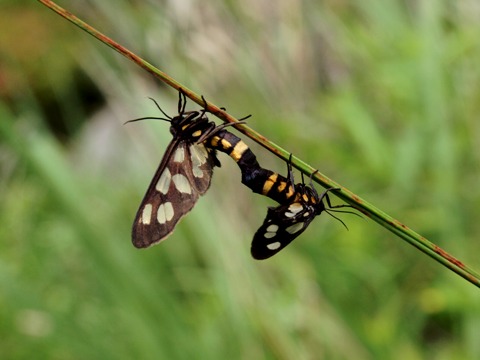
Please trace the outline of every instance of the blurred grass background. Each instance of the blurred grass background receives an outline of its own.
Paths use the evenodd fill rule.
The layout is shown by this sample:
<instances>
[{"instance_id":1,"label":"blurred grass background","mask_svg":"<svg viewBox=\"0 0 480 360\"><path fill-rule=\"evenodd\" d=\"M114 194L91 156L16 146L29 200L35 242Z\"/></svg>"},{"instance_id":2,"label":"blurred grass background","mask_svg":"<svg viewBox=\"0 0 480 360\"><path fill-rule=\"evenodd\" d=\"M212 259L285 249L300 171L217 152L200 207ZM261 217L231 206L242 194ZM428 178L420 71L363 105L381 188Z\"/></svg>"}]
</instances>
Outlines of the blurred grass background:
<instances>
[{"instance_id":1,"label":"blurred grass background","mask_svg":"<svg viewBox=\"0 0 480 360\"><path fill-rule=\"evenodd\" d=\"M0 1L0 348L1 359L480 359L480 299L478 289L372 222L345 215L348 231L327 215L317 218L300 238L274 258L260 263L249 258L250 241L272 202L254 194L240 184L240 172L230 159L221 154L222 168L216 170L212 187L166 242L141 252L130 244L130 226L139 203L170 138L167 124L150 121L122 126L127 119L158 114L147 97L154 97L168 113L175 114L178 94L40 4L29 1ZM248 125L409 226L474 268L479 269L480 197L480 85L479 2L372 0L359 2L331 0L256 0L209 2L196 0L154 1L105 0L101 2L61 1L63 6L200 94L238 117L253 114ZM285 164L249 141L263 166L285 173Z\"/></svg>"}]
</instances>

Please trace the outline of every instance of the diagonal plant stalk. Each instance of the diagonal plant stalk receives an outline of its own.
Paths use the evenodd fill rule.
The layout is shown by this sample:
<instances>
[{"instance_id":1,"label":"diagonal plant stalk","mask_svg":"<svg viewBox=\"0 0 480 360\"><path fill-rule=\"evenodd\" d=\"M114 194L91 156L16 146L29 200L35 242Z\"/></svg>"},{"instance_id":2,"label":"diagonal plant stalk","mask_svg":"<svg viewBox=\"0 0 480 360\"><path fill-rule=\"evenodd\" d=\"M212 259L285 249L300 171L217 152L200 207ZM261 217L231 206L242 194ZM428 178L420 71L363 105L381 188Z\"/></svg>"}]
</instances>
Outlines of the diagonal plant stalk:
<instances>
[{"instance_id":1,"label":"diagonal plant stalk","mask_svg":"<svg viewBox=\"0 0 480 360\"><path fill-rule=\"evenodd\" d=\"M476 286L480 288L480 275L471 268L419 234L356 195L349 190L330 179L298 158L293 156L291 161L292 165L302 172L308 175L314 174L312 179L326 188L336 188L340 190L331 190L334 194L360 211L367 216L434 259ZM201 96L181 84L143 59L117 43L53 2L48 0L37 0L41 3L129 59L176 90L182 90L189 98L225 122L234 123L239 121L217 106L209 102L205 103ZM244 124L236 124L235 128L286 162L291 154Z\"/></svg>"}]
</instances>

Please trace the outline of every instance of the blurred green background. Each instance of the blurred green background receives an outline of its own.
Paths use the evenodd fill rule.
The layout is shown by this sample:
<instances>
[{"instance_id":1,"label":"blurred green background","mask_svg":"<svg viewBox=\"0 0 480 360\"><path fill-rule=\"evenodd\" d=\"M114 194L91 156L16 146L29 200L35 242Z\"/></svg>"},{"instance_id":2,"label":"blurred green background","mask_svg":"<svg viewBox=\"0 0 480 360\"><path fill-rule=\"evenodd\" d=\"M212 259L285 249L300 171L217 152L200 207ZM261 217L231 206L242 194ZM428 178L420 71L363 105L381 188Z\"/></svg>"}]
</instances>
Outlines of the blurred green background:
<instances>
[{"instance_id":1,"label":"blurred green background","mask_svg":"<svg viewBox=\"0 0 480 360\"><path fill-rule=\"evenodd\" d=\"M0 6L0 359L480 359L480 294L477 288L369 220L342 214L349 230L327 215L319 216L302 236L277 256L262 262L250 259L250 242L272 202L251 192L240 183L240 171L230 159L221 153L222 168L217 169L211 188L165 243L147 250L136 250L130 243L130 227L139 203L170 139L167 123L143 122L122 126L128 119L159 114L147 97L154 97L169 114L176 114L177 93L37 2L4 0ZM60 1L63 6L187 86L238 117L253 114L248 125L436 243L472 267L479 270L480 157L480 8L478 1L288 0L199 1L106 0L102 1ZM285 173L285 164L248 140L263 166Z\"/></svg>"}]
</instances>

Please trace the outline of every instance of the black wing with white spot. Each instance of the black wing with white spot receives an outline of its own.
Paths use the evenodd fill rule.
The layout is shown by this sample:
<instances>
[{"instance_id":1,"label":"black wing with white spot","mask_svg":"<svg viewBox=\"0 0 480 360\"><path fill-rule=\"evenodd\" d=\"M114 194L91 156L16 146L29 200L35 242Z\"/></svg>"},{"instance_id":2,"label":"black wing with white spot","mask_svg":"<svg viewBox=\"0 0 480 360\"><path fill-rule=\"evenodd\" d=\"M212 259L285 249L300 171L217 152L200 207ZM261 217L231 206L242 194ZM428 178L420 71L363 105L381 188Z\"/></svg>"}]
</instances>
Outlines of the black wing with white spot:
<instances>
[{"instance_id":1,"label":"black wing with white spot","mask_svg":"<svg viewBox=\"0 0 480 360\"><path fill-rule=\"evenodd\" d=\"M157 118L171 122L170 131L173 137L153 178L137 212L132 229L132 241L135 247L140 248L148 247L161 241L171 234L179 220L191 210L200 196L206 192L210 185L214 166L220 166L214 150L205 146L201 139L211 133L216 129L215 123L209 121L204 110L185 112L186 96L180 91L178 108L179 114L171 119L160 109L167 119ZM133 121L150 118L150 117L132 120Z\"/></svg>"},{"instance_id":2,"label":"black wing with white spot","mask_svg":"<svg viewBox=\"0 0 480 360\"><path fill-rule=\"evenodd\" d=\"M138 248L148 247L161 241L171 234L179 220L191 210L200 196L204 194L209 188L216 160L214 152L201 144L190 144L185 141L172 141L151 183L136 215L132 231L132 242Z\"/></svg>"},{"instance_id":3,"label":"black wing with white spot","mask_svg":"<svg viewBox=\"0 0 480 360\"><path fill-rule=\"evenodd\" d=\"M305 230L317 214L314 206L304 201L297 201L287 205L281 205L275 208L271 207L268 209L267 216L262 225L255 234L252 242L251 249L252 257L258 260L266 259L276 254L289 244Z\"/></svg>"}]
</instances>

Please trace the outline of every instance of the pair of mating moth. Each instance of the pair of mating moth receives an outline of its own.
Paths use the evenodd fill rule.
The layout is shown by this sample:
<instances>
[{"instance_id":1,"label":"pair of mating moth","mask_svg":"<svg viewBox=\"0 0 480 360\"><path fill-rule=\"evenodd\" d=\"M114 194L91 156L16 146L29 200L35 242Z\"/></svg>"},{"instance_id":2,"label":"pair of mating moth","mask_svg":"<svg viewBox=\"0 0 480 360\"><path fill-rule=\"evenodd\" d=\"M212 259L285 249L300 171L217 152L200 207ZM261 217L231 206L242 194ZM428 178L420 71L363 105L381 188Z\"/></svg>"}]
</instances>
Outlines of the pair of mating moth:
<instances>
[{"instance_id":1,"label":"pair of mating moth","mask_svg":"<svg viewBox=\"0 0 480 360\"><path fill-rule=\"evenodd\" d=\"M199 111L185 111L187 96L180 90L178 105L178 115L170 118L152 98L158 108L166 118L154 117L147 117L131 120L129 122L147 119L158 119L170 122L170 131L173 137L151 182L136 215L132 231L132 242L136 248L146 248L167 238L173 231L179 220L191 210L201 195L207 191L210 185L214 167L221 165L215 154L217 150L230 156L238 165L242 174L242 183L255 192L277 201L280 205L276 207L269 207L266 218L254 236L251 247L251 253L254 259L266 259L278 253L304 231L315 217L324 211L328 212L336 208L349 206L345 205L332 206L328 195L329 189L318 195L310 179L310 186L304 183L302 173L302 183L294 184L291 162L288 162L288 174L286 178L279 174L261 167L252 151L242 140L225 129L229 124L217 125L209 120L206 114L206 107Z\"/></svg>"}]
</instances>

